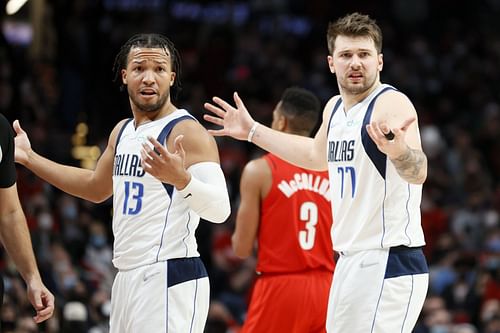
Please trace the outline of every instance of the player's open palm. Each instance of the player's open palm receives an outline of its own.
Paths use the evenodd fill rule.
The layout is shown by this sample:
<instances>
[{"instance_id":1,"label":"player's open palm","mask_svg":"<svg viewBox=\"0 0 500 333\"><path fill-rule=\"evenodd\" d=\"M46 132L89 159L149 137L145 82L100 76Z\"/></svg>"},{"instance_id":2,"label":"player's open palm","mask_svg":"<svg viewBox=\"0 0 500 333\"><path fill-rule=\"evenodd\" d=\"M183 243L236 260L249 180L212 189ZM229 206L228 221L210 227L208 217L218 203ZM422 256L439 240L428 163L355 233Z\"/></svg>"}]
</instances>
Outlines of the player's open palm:
<instances>
[{"instance_id":1,"label":"player's open palm","mask_svg":"<svg viewBox=\"0 0 500 333\"><path fill-rule=\"evenodd\" d=\"M31 150L31 144L26 132L22 129L18 120L14 120L13 127L16 133L15 140L15 160L16 162L24 165L28 160L28 154Z\"/></svg>"},{"instance_id":2,"label":"player's open palm","mask_svg":"<svg viewBox=\"0 0 500 333\"><path fill-rule=\"evenodd\" d=\"M370 124L366 126L367 131L370 137L374 142L379 150L387 155L391 159L396 158L405 152L408 148L405 138L406 132L409 126L415 121L414 117L407 119L398 127L394 128L390 128L384 123L371 122Z\"/></svg>"},{"instance_id":3,"label":"player's open palm","mask_svg":"<svg viewBox=\"0 0 500 333\"><path fill-rule=\"evenodd\" d=\"M212 101L216 104L206 103L203 105L207 110L213 113L214 115L205 114L204 119L216 125L222 126L224 128L217 130L208 130L209 133L215 136L230 136L236 139L242 140L246 139L250 130L254 123L254 121L250 115L243 102L236 92L235 92L233 96L236 106L236 108L231 105L224 100L218 97L214 97Z\"/></svg>"}]
</instances>

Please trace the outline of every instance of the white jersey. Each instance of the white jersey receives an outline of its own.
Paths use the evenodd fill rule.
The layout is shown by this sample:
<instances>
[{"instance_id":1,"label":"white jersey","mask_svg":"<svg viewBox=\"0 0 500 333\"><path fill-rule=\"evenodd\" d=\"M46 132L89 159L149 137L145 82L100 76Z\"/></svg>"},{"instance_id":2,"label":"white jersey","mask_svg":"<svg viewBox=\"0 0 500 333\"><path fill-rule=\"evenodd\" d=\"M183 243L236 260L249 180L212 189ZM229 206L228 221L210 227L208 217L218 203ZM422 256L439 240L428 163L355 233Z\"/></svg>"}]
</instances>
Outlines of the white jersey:
<instances>
[{"instance_id":1,"label":"white jersey","mask_svg":"<svg viewBox=\"0 0 500 333\"><path fill-rule=\"evenodd\" d=\"M420 205L423 185L410 184L399 176L394 166L384 153L380 152L365 130L370 121L375 101L378 95L394 87L383 84L362 101L355 105L346 113L340 97L336 103L328 125L328 139L327 156L334 221L332 228L332 240L335 251L356 251L390 247L402 245L413 247L421 246L425 244L421 221Z\"/></svg>"},{"instance_id":2,"label":"white jersey","mask_svg":"<svg viewBox=\"0 0 500 333\"><path fill-rule=\"evenodd\" d=\"M175 258L199 257L195 235L195 231L199 223L200 217L189 208L187 204L172 185L163 183L144 171L141 166L141 144L147 141L148 136L156 138L160 143L165 144L170 133L175 124L180 121L191 121L196 120L185 110L179 109L165 117L142 125L136 128L132 120L125 123L118 136L115 151L113 174L113 217L114 251L113 264L120 270L132 269L144 265Z\"/></svg>"}]
</instances>

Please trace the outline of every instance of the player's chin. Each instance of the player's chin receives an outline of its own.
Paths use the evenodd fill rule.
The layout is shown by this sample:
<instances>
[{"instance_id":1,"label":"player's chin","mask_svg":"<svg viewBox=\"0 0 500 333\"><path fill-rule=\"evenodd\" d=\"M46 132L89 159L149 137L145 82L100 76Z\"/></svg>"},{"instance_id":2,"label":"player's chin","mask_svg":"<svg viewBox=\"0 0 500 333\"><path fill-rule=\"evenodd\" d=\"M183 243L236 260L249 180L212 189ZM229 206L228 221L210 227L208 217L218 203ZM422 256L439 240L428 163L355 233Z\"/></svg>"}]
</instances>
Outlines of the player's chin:
<instances>
[{"instance_id":1,"label":"player's chin","mask_svg":"<svg viewBox=\"0 0 500 333\"><path fill-rule=\"evenodd\" d=\"M152 102L148 103L138 103L138 110L144 112L148 113L149 112L156 112L160 110L161 106L158 102Z\"/></svg>"}]
</instances>

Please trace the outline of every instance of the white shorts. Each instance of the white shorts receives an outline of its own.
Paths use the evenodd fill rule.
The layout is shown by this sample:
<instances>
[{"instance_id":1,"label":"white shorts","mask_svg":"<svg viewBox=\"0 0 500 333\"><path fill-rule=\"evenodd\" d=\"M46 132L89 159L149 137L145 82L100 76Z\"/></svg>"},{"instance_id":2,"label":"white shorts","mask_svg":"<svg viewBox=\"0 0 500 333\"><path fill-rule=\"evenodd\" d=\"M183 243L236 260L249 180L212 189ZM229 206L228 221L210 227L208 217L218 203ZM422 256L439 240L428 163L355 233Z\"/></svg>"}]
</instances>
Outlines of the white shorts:
<instances>
[{"instance_id":1,"label":"white shorts","mask_svg":"<svg viewBox=\"0 0 500 333\"><path fill-rule=\"evenodd\" d=\"M340 254L335 270L330 293L326 325L328 333L411 333L421 311L427 293L428 283L428 268L421 248L409 248L401 246L389 249L379 249Z\"/></svg>"},{"instance_id":2,"label":"white shorts","mask_svg":"<svg viewBox=\"0 0 500 333\"><path fill-rule=\"evenodd\" d=\"M160 262L130 270L118 272L113 284L111 300L110 333L143 333L147 332L178 333L202 333L207 319L209 303L209 282L206 270L200 258L182 258Z\"/></svg>"}]
</instances>

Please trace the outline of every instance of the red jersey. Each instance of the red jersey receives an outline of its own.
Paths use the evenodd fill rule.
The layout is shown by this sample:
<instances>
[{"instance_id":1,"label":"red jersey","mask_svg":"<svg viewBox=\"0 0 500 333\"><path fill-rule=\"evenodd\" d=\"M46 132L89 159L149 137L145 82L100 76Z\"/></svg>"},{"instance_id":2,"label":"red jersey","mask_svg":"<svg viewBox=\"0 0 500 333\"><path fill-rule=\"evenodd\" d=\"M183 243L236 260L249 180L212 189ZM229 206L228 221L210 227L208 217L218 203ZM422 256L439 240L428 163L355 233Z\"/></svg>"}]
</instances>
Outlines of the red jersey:
<instances>
[{"instance_id":1,"label":"red jersey","mask_svg":"<svg viewBox=\"0 0 500 333\"><path fill-rule=\"evenodd\" d=\"M313 171L297 167L271 154L266 154L263 158L267 161L272 173L272 185L268 194L261 203L261 215L258 236L258 258L256 271L266 273L290 273L316 269L334 272L334 255L330 233L332 221L328 173Z\"/></svg>"}]
</instances>

